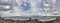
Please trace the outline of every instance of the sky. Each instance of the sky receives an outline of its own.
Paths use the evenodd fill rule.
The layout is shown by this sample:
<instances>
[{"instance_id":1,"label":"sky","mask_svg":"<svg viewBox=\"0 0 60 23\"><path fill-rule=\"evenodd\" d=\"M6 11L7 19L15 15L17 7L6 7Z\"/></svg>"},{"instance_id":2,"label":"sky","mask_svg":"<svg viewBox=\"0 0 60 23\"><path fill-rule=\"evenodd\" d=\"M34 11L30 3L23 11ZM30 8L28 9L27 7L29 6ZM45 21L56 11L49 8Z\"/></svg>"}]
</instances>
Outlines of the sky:
<instances>
[{"instance_id":1,"label":"sky","mask_svg":"<svg viewBox=\"0 0 60 23\"><path fill-rule=\"evenodd\" d=\"M12 2L11 1L9 1L10 3L9 5L8 3L4 4L5 1L2 3L2 0L0 4L2 3L3 7L2 6L0 6L2 9L0 9L0 10L7 10L6 12L8 12L7 14L9 13L9 14L11 14L8 12L8 10L12 10L13 11L14 10L14 13L13 13L14 14L14 13L17 13L18 15L15 15L15 16L19 16L19 15L25 15L26 13L27 15L32 15L31 13L33 13L33 15L36 14L37 16L38 14L45 15L46 13L48 13L47 15L49 15L49 14L59 11L60 8L59 7L60 7L59 5L60 5L60 3L59 2L60 0L56 0L55 6L57 11L54 11L54 10L49 10L49 9L46 9L46 7L45 7L47 5L47 6L50 6L48 5L48 1L47 0L16 0L14 1L14 0ZM4 8L4 5L7 5L7 4L10 6L14 6L9 8L9 9L6 9ZM5 12L2 13L6 14ZM45 2L46 2L46 5L45 5ZM38 14L36 14L37 12ZM8 1L8 0L5 0ZM15 11L18 11L18 12ZM18 13L21 13L21 14ZM11 4L12 3L12 4ZM4 4L4 5L3 4ZM7 7L8 8L8 7ZM49 13L48 12L49 12ZM42 13L42 14L41 14Z\"/></svg>"}]
</instances>

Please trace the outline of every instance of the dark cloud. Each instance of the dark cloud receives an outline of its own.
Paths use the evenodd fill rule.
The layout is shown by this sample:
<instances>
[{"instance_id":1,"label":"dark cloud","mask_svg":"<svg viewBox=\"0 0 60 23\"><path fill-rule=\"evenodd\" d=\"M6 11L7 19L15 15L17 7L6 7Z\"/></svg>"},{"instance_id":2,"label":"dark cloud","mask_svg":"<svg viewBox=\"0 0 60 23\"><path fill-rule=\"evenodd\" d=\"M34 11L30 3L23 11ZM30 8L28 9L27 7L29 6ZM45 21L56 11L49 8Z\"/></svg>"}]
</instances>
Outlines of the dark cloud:
<instances>
[{"instance_id":1,"label":"dark cloud","mask_svg":"<svg viewBox=\"0 0 60 23\"><path fill-rule=\"evenodd\" d=\"M11 4L5 3L1 3L0 1L0 11L5 11L12 10L13 9L13 5ZM9 7L11 8L7 9L4 7L2 6L11 6Z\"/></svg>"},{"instance_id":2,"label":"dark cloud","mask_svg":"<svg viewBox=\"0 0 60 23\"><path fill-rule=\"evenodd\" d=\"M13 8L13 7L9 5L11 7L7 9L4 7L0 6L0 11L6 11L14 9Z\"/></svg>"}]
</instances>

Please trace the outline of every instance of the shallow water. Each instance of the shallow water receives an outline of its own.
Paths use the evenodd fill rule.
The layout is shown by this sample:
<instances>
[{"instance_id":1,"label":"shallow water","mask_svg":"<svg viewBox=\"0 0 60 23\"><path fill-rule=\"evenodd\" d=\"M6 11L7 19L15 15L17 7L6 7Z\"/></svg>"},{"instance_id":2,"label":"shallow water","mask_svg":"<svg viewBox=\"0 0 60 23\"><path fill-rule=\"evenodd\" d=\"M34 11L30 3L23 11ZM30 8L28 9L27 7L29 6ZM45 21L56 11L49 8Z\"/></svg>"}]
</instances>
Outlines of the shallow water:
<instances>
[{"instance_id":1,"label":"shallow water","mask_svg":"<svg viewBox=\"0 0 60 23\"><path fill-rule=\"evenodd\" d=\"M33 19L38 19L38 21L47 21L56 20L56 17L58 16L29 16L31 17L25 16L17 16L13 17L4 17L2 18L8 19L19 20L29 20L30 17L33 21Z\"/></svg>"}]
</instances>

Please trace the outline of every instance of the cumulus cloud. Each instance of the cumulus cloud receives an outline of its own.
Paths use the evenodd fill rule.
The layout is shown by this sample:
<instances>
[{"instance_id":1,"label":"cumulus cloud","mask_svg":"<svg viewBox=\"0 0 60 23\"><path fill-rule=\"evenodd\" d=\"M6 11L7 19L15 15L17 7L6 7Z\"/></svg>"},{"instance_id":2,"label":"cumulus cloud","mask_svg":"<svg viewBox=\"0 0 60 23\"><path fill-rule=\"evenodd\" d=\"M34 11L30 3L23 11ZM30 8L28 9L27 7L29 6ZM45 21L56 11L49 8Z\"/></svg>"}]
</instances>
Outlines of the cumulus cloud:
<instances>
[{"instance_id":1,"label":"cumulus cloud","mask_svg":"<svg viewBox=\"0 0 60 23\"><path fill-rule=\"evenodd\" d=\"M16 0L16 2L18 5L18 7L15 7L14 6L13 10L5 11L1 12L4 14L1 16L6 16L4 15L9 16L28 16L39 15L39 16L42 15L46 15L44 12L41 12L39 11L43 9L40 9L37 7L38 1L40 4L41 0L29 0L29 1L31 5L31 9L27 12L22 12L22 7L19 7L21 5L22 1L23 0ZM44 5L46 6L47 5L48 7L48 4ZM46 14L48 15L50 14ZM28 1L26 1L26 2L27 2ZM8 6L7 5L7 7L8 7ZM25 1L25 0L24 0L24 1Z\"/></svg>"}]
</instances>

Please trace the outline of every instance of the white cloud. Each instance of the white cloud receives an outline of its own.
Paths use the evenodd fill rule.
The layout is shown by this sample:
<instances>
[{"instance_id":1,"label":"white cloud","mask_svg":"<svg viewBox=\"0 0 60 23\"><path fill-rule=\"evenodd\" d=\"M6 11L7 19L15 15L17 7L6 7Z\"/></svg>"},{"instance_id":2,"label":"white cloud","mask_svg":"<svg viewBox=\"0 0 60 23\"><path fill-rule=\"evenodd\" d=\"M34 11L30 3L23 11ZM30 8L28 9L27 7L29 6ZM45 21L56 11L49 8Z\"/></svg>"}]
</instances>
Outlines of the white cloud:
<instances>
[{"instance_id":1,"label":"white cloud","mask_svg":"<svg viewBox=\"0 0 60 23\"><path fill-rule=\"evenodd\" d=\"M14 7L14 11L13 11L14 13L10 13L10 11L3 12L3 16L7 15L6 16L33 16L33 15L50 15L50 14L45 14L40 12L38 14L37 11L39 11L39 9L37 8L37 5L38 3L35 1L34 0L30 0L30 3L31 3L31 10L29 11L27 11L32 13L27 13L27 12L21 12L22 8L20 7L21 9ZM20 4L21 3L21 0L16 0L17 3L20 5L22 5ZM45 6L49 6L48 4L45 4ZM9 8L9 6L6 6L6 8ZM42 9L40 9L41 11ZM31 11L32 11L32 12ZM56 12L55 13L56 13Z\"/></svg>"},{"instance_id":2,"label":"white cloud","mask_svg":"<svg viewBox=\"0 0 60 23\"><path fill-rule=\"evenodd\" d=\"M9 9L11 7L9 6L5 6L6 9Z\"/></svg>"}]
</instances>

